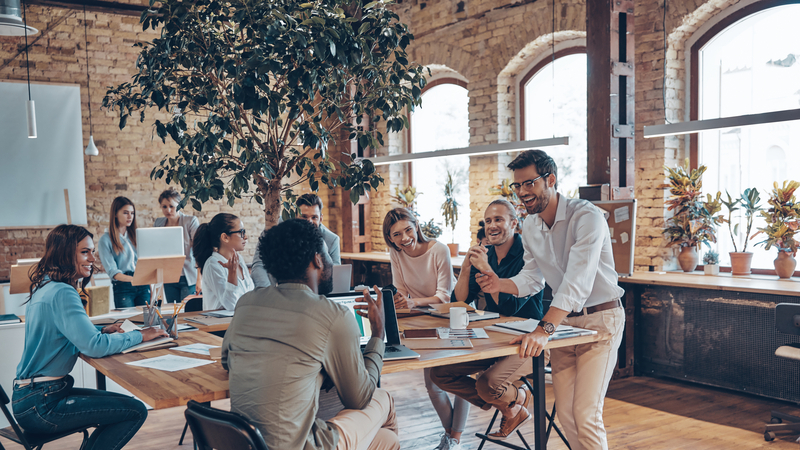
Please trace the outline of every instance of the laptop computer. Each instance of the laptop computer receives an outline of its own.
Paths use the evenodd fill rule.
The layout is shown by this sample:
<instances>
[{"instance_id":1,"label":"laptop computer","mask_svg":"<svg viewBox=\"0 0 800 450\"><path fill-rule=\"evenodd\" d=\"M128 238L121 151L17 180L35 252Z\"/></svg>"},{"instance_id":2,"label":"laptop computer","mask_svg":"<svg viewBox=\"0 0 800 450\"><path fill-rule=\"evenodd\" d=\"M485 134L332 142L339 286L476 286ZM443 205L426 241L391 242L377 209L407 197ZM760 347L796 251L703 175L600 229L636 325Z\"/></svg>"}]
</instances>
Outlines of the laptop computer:
<instances>
[{"instance_id":1,"label":"laptop computer","mask_svg":"<svg viewBox=\"0 0 800 450\"><path fill-rule=\"evenodd\" d=\"M401 342L393 298L390 290L382 289L385 318L385 350L383 360L386 361L420 358L420 355L402 344ZM354 315L357 324L359 328L361 348L364 349L371 337L370 321L356 314L353 306L357 303L363 303L363 294L358 294L348 293L346 294L333 294L328 296L329 299L345 306ZM374 291L370 293L374 296Z\"/></svg>"},{"instance_id":2,"label":"laptop computer","mask_svg":"<svg viewBox=\"0 0 800 450\"><path fill-rule=\"evenodd\" d=\"M352 264L345 264L343 265L334 265L332 269L333 287L331 294L349 293L352 292L350 288L351 286L352 268Z\"/></svg>"},{"instance_id":3,"label":"laptop computer","mask_svg":"<svg viewBox=\"0 0 800 450\"><path fill-rule=\"evenodd\" d=\"M138 228L136 232L138 258L164 257L184 255L183 231L183 227L155 227L151 228Z\"/></svg>"}]
</instances>

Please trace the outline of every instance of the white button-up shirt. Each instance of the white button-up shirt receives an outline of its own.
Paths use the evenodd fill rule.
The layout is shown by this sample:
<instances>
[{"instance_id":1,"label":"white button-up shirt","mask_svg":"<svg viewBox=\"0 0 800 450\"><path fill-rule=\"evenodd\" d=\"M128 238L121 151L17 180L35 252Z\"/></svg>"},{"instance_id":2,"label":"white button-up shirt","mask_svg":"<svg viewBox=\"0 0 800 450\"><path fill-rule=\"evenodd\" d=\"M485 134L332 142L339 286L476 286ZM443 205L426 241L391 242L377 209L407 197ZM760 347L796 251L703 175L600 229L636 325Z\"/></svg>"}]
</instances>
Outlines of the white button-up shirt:
<instances>
[{"instance_id":1,"label":"white button-up shirt","mask_svg":"<svg viewBox=\"0 0 800 450\"><path fill-rule=\"evenodd\" d=\"M524 266L520 273L511 279L517 287L519 296L527 296L544 289L545 279L554 292L551 306L567 311L577 312L586 307L595 306L619 298L625 293L618 285L618 277L614 263L609 228L602 211L587 200L565 198L559 194L555 220L551 229L537 214L528 216L523 225Z\"/></svg>"}]
</instances>

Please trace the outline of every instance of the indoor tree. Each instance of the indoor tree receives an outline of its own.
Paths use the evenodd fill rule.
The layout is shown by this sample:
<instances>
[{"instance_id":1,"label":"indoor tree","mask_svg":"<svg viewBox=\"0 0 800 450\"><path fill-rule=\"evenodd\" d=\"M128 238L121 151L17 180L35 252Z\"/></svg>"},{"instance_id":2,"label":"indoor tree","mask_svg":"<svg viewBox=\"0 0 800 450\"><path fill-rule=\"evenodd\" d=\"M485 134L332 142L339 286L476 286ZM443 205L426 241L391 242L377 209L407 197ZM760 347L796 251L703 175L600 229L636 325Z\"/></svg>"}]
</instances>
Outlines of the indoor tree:
<instances>
[{"instance_id":1,"label":"indoor tree","mask_svg":"<svg viewBox=\"0 0 800 450\"><path fill-rule=\"evenodd\" d=\"M141 48L132 81L109 89L102 104L119 112L121 129L133 114L144 123L148 108L154 107L165 113L167 120L151 119L155 132L165 143L168 138L178 145L177 155L163 158L150 177L180 184L186 201L199 210L203 201L225 198L230 204L252 190L256 201L264 205L267 228L277 223L282 205L287 218L295 197L292 188L306 182L316 192L321 184L349 190L352 202L383 182L370 160L358 160L354 155L332 156L326 151L338 136L358 141L360 146L373 148L383 144L383 136L373 126L383 120L387 131L399 131L409 126L404 110L418 106L425 81L422 67L407 60L406 49L413 37L384 0L363 4L358 0L297 1L211 0L162 0L157 8L151 0L151 9L142 14L143 29L160 29L160 36L151 41L134 44ZM373 127L362 126L365 116Z\"/></svg>"}]
</instances>

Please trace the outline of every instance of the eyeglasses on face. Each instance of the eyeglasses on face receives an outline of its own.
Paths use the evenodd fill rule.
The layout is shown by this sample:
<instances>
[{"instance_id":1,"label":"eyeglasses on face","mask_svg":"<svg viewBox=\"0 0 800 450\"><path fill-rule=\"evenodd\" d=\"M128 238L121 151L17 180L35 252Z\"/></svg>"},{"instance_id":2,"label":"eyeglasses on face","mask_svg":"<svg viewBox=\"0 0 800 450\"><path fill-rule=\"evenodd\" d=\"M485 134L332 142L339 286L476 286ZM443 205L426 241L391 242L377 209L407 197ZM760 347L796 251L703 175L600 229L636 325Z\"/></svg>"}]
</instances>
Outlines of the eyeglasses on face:
<instances>
[{"instance_id":1,"label":"eyeglasses on face","mask_svg":"<svg viewBox=\"0 0 800 450\"><path fill-rule=\"evenodd\" d=\"M230 235L236 234L240 234L240 236L242 239L246 239L247 236L246 231L245 229L242 229L234 231L224 233Z\"/></svg>"},{"instance_id":2,"label":"eyeglasses on face","mask_svg":"<svg viewBox=\"0 0 800 450\"><path fill-rule=\"evenodd\" d=\"M536 178L524 181L521 183L511 183L509 186L516 191L519 191L522 187L526 187L527 188L533 186L534 183L538 180L542 178L546 177L550 175L550 173L546 173Z\"/></svg>"}]
</instances>

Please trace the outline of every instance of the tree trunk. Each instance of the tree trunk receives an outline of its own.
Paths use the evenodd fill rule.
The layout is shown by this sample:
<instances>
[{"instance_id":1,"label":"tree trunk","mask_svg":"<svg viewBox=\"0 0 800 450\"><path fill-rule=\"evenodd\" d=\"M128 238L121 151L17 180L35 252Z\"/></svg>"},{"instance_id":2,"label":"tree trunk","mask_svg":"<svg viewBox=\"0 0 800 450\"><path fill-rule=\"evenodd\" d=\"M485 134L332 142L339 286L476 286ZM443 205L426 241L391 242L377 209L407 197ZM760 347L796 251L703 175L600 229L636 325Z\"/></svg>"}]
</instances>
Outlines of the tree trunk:
<instances>
[{"instance_id":1,"label":"tree trunk","mask_svg":"<svg viewBox=\"0 0 800 450\"><path fill-rule=\"evenodd\" d=\"M267 230L276 225L277 225L282 213L281 194L281 180L278 178L267 180L259 186L262 195L264 199L265 215L265 230Z\"/></svg>"}]
</instances>

